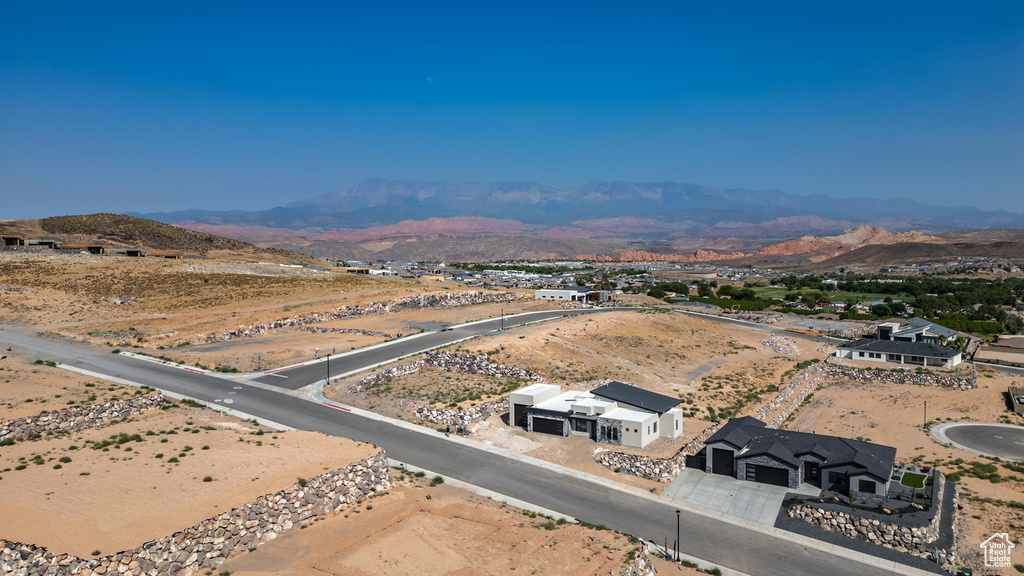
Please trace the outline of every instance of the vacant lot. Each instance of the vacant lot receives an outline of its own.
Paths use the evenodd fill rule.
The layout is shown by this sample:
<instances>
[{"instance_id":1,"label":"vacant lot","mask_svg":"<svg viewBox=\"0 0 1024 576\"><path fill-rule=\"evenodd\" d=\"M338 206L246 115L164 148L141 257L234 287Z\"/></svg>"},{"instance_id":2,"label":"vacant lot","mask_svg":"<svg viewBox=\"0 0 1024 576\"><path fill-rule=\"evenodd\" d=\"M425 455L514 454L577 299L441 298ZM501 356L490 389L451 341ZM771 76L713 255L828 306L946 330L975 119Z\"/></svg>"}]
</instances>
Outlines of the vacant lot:
<instances>
[{"instance_id":1,"label":"vacant lot","mask_svg":"<svg viewBox=\"0 0 1024 576\"><path fill-rule=\"evenodd\" d=\"M397 475L396 485L390 492L373 498L351 512L316 523L304 530L295 530L260 547L254 552L233 558L220 567L236 576L270 574L331 574L353 576L546 574L567 575L619 574L625 567L627 558L641 546L639 542L619 533L571 524L562 524L444 485L431 487L427 480Z\"/></svg>"},{"instance_id":2,"label":"vacant lot","mask_svg":"<svg viewBox=\"0 0 1024 576\"><path fill-rule=\"evenodd\" d=\"M0 421L36 415L43 411L56 411L74 405L91 405L142 393L138 388L128 387L50 366L45 363L35 364L41 359L30 350L18 350L2 353L8 357L0 361Z\"/></svg>"},{"instance_id":3,"label":"vacant lot","mask_svg":"<svg viewBox=\"0 0 1024 576\"><path fill-rule=\"evenodd\" d=\"M190 526L202 520L293 484L299 476L304 478L347 465L377 452L372 446L309 432L274 432L209 410L176 404L171 409L151 411L105 427L21 442L0 448L0 537L89 558L97 550L105 554L129 549Z\"/></svg>"},{"instance_id":4,"label":"vacant lot","mask_svg":"<svg viewBox=\"0 0 1024 576\"><path fill-rule=\"evenodd\" d=\"M444 284L428 286L414 282L287 268L275 265L231 261L229 257L206 260L173 260L75 255L0 253L0 277L8 289L0 290L0 320L16 322L91 343L132 348L192 364L233 367L246 371L258 369L257 354L263 354L262 367L280 365L312 357L313 348L347 350L381 342L385 338L357 335L317 334L290 328L261 336L178 348L178 344L187 339L203 339L206 335L338 307L386 301L427 292L467 290L464 286ZM323 328L345 328L406 335L448 324L471 321L506 313L548 308L553 305L530 300L508 305L470 306L462 309L428 310L378 315L326 323Z\"/></svg>"}]
</instances>

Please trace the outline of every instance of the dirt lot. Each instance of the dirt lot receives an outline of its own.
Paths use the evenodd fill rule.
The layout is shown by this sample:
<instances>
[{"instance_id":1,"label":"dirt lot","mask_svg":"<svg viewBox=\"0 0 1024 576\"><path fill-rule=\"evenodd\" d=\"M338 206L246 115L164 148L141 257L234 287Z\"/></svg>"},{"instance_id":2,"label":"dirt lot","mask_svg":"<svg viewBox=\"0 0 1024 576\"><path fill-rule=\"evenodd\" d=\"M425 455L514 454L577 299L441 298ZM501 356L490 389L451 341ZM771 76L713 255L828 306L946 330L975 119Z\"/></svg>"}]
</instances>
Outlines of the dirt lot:
<instances>
[{"instance_id":1,"label":"dirt lot","mask_svg":"<svg viewBox=\"0 0 1024 576\"><path fill-rule=\"evenodd\" d=\"M180 348L173 347L184 339L347 305L389 300L427 292L467 290L465 286L448 283L429 284L316 271L225 259L179 260L52 254L0 253L0 273L5 289L0 290L0 321L11 321L96 344L136 348L140 351L209 366L231 366L243 371L259 370L256 354L263 354L262 367L288 364L311 357L314 348L346 350L379 343L385 338L356 335L317 334L290 328L263 336ZM506 313L549 308L554 305L528 300L502 306L498 304L378 315L322 324L328 328L347 328L406 335L448 324L466 322L498 315L503 307Z\"/></svg>"},{"instance_id":2,"label":"dirt lot","mask_svg":"<svg viewBox=\"0 0 1024 576\"><path fill-rule=\"evenodd\" d=\"M1002 395L1009 386L1024 386L1024 378L1003 374L987 368L980 368L977 389L964 391L909 385L890 385L875 383L836 382L819 389L788 425L789 429L859 438L897 447L897 461L913 461L935 466L947 474L965 471L957 481L962 486L964 508L960 513L959 525L962 532L961 556L980 567L978 544L994 532L1009 532L1012 539L1019 542L1024 531L1024 505L1012 508L1008 501L1024 502L1024 468L1012 469L977 455L938 443L924 428L924 402L927 401L929 422L959 421L1024 423L1021 419L1008 411ZM981 467L976 470L986 478L974 476L975 462ZM988 476L993 470L999 476L994 481ZM1018 573L1011 568L1003 574Z\"/></svg>"},{"instance_id":3,"label":"dirt lot","mask_svg":"<svg viewBox=\"0 0 1024 576\"><path fill-rule=\"evenodd\" d=\"M618 533L570 524L559 525L542 517L531 517L520 510L444 485L431 487L426 480L397 475L396 486L386 494L374 497L357 510L319 522L304 530L294 530L250 553L231 559L220 567L236 576L270 574L332 574L352 576L541 574L568 575L618 574L624 569L628 553L639 549L640 544Z\"/></svg>"},{"instance_id":4,"label":"dirt lot","mask_svg":"<svg viewBox=\"0 0 1024 576\"><path fill-rule=\"evenodd\" d=\"M34 364L40 358L30 351L18 351L2 353L8 357L0 361L0 421L36 415L44 410L55 411L74 405L91 405L141 393L140 389L128 387L42 364Z\"/></svg>"},{"instance_id":5,"label":"dirt lot","mask_svg":"<svg viewBox=\"0 0 1024 576\"><path fill-rule=\"evenodd\" d=\"M44 546L52 550L90 557L96 549L106 554L128 549L187 527L216 514L291 485L298 479L347 465L375 453L373 446L309 432L274 432L210 410L176 405L173 409L153 411L104 427L0 447L0 538Z\"/></svg>"}]
</instances>

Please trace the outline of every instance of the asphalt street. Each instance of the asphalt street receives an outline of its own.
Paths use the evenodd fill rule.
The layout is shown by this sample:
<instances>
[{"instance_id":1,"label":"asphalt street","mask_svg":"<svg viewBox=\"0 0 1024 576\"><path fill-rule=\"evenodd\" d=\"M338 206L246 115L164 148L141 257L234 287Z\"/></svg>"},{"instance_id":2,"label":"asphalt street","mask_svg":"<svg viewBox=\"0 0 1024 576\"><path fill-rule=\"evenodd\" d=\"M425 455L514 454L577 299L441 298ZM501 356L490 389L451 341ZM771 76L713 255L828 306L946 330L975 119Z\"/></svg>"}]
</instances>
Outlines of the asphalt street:
<instances>
[{"instance_id":1,"label":"asphalt street","mask_svg":"<svg viewBox=\"0 0 1024 576\"><path fill-rule=\"evenodd\" d=\"M976 424L972 425L952 425L944 428L943 432L948 439L956 444L987 454L1009 460L1020 461L1024 460L1024 429L1018 427Z\"/></svg>"},{"instance_id":2,"label":"asphalt street","mask_svg":"<svg viewBox=\"0 0 1024 576\"><path fill-rule=\"evenodd\" d=\"M607 308L546 311L523 314L478 322L418 336L397 339L381 345L332 356L328 362L325 356L320 362L268 371L253 380L291 390L295 390L328 378L328 364L331 377L366 369L376 365L391 362L396 359L417 354L465 339L497 332L502 326L506 328L566 316L612 310ZM325 354L330 349L325 345L320 351ZM325 334L325 341L329 342L330 336Z\"/></svg>"},{"instance_id":3,"label":"asphalt street","mask_svg":"<svg viewBox=\"0 0 1024 576\"><path fill-rule=\"evenodd\" d=\"M433 435L419 433L320 404L265 386L252 386L239 381L195 373L149 361L129 358L58 338L36 335L32 330L0 327L0 345L32 350L40 357L180 394L213 404L231 400L231 409L298 429L311 430L371 443L386 448L389 457L592 523L601 525L656 542L673 541L676 529L676 510L672 506L542 466L526 463L487 451L473 449ZM832 576L893 574L889 570L842 557L682 509L680 519L683 552L751 575L778 576L797 574L828 574ZM456 340L473 334L455 331L443 333L446 339ZM474 325L473 330L485 335L494 322ZM376 355L363 355L357 364L373 365ZM304 372L295 372L296 381L307 379ZM339 366L338 373L352 369L352 364ZM408 348L390 348L392 356ZM422 344L440 345L431 339ZM311 372L313 383L319 377Z\"/></svg>"}]
</instances>

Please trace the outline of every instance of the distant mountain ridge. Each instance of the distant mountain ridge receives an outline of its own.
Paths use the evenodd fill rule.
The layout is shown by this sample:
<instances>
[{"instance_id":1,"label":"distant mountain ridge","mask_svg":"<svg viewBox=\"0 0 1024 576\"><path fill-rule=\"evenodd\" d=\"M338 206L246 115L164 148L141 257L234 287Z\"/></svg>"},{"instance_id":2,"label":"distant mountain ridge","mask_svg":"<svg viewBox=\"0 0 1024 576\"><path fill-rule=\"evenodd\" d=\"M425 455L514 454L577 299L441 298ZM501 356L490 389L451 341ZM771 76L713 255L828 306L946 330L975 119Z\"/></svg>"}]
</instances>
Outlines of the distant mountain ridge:
<instances>
[{"instance_id":1,"label":"distant mountain ridge","mask_svg":"<svg viewBox=\"0 0 1024 576\"><path fill-rule=\"evenodd\" d=\"M886 200L864 198L838 199L822 195L793 195L776 190L718 189L692 184L668 182L645 183L590 181L583 185L557 188L533 182L504 182L492 183L395 181L378 179L364 181L345 189L263 211L217 211L195 210L150 214L130 214L173 224L219 226L252 226L293 230L313 235L331 231L347 231L389 227L400 224L403 234L435 234L444 229L444 219L466 217L502 220L502 233L545 234L556 237L586 236L663 237L669 236L791 238L805 234L837 234L861 224L882 226L893 232L916 230L938 232L965 229L1024 228L1024 215L1005 211L987 211L967 206L955 208L933 205L902 198ZM418 233L416 223L431 221Z\"/></svg>"}]
</instances>

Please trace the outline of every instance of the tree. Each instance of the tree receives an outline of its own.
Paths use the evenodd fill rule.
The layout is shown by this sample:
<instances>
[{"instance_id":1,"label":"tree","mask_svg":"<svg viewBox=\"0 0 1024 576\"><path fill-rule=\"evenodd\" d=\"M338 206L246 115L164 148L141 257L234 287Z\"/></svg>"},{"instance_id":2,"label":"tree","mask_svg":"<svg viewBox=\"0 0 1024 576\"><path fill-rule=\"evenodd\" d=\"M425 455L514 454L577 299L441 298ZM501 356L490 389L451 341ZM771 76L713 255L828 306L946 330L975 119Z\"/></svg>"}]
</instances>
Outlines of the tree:
<instances>
[{"instance_id":1,"label":"tree","mask_svg":"<svg viewBox=\"0 0 1024 576\"><path fill-rule=\"evenodd\" d=\"M701 297L714 297L714 290L711 284L704 282L700 282L697 287L698 289L698 295Z\"/></svg>"}]
</instances>

